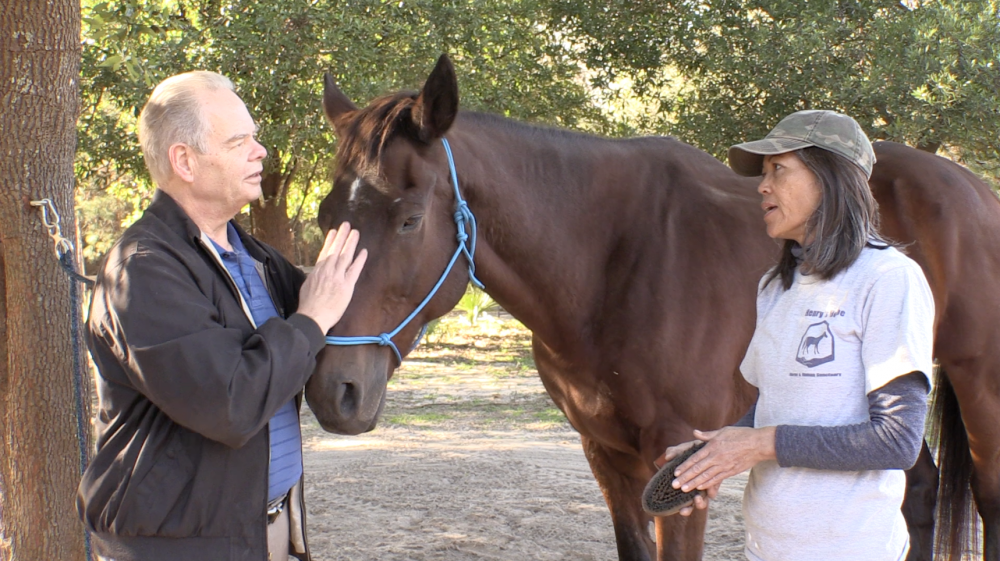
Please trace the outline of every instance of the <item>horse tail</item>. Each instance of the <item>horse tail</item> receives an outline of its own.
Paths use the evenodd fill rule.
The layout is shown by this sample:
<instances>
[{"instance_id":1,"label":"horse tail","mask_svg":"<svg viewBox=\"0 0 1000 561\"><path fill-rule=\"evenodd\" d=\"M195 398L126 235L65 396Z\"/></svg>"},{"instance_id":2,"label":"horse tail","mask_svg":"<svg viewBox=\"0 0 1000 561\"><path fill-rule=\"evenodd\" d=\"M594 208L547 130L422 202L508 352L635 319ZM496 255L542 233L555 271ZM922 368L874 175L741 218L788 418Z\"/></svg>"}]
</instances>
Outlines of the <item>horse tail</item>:
<instances>
[{"instance_id":1,"label":"horse tail","mask_svg":"<svg viewBox=\"0 0 1000 561\"><path fill-rule=\"evenodd\" d=\"M967 434L956 395L943 367L938 368L928 436L932 446L937 448L937 459L940 471L935 539L937 552L949 561L960 561L964 551L978 551L978 516L972 499L971 484L973 465Z\"/></svg>"}]
</instances>

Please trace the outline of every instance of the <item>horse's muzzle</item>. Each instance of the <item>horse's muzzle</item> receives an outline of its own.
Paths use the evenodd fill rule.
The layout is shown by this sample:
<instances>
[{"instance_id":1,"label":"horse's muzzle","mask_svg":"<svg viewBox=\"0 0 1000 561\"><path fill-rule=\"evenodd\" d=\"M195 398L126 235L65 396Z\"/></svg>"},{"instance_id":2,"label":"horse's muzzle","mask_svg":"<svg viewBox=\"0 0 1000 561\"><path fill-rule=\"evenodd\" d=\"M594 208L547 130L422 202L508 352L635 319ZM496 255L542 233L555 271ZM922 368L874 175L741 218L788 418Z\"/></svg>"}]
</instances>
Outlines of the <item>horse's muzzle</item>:
<instances>
[{"instance_id":1,"label":"horse's muzzle","mask_svg":"<svg viewBox=\"0 0 1000 561\"><path fill-rule=\"evenodd\" d=\"M315 371L306 385L305 395L310 408L325 431L338 434L354 435L373 430L376 426L385 404L387 379L385 359L388 353L370 353L368 348L328 348L320 353ZM357 360L365 358L370 360Z\"/></svg>"},{"instance_id":2,"label":"horse's muzzle","mask_svg":"<svg viewBox=\"0 0 1000 561\"><path fill-rule=\"evenodd\" d=\"M386 393L384 385L380 391L367 391L355 382L346 382L335 384L330 392L320 391L309 383L306 388L306 398L312 411L323 429L328 432L346 435L354 435L373 430L376 426L384 406Z\"/></svg>"}]
</instances>

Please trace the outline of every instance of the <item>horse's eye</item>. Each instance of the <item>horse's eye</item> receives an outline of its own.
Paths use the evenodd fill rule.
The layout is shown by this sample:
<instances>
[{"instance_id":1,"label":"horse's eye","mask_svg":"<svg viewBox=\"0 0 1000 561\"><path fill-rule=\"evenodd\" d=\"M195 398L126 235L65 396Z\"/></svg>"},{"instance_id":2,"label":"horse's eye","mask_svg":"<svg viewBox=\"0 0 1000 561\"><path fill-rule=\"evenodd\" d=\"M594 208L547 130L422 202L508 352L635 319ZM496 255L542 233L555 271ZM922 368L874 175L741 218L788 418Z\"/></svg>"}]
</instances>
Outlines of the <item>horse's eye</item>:
<instances>
[{"instance_id":1,"label":"horse's eye","mask_svg":"<svg viewBox=\"0 0 1000 561\"><path fill-rule=\"evenodd\" d=\"M400 233L410 232L416 229L419 225L423 217L422 215L413 215L406 219L400 229Z\"/></svg>"}]
</instances>

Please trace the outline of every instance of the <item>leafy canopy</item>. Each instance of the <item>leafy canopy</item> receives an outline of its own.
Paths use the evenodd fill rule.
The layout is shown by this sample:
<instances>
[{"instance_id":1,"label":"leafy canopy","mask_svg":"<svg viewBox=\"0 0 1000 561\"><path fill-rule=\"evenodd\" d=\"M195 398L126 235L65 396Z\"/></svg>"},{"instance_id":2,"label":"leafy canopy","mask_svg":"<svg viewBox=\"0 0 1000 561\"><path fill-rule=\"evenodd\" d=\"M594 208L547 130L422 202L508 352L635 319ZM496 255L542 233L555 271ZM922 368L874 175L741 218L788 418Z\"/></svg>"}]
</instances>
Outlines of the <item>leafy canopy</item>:
<instances>
[{"instance_id":1,"label":"leafy canopy","mask_svg":"<svg viewBox=\"0 0 1000 561\"><path fill-rule=\"evenodd\" d=\"M722 158L730 144L763 135L784 116L799 109L818 108L839 110L855 117L873 138L894 140L933 151L941 147L981 171L998 171L1000 115L1000 10L997 0L936 0L900 2L896 0L841 0L826 2L791 0L656 0L641 3L588 0L551 0L551 22L575 42L586 65L595 71L592 83L602 89L627 77L647 102L656 104L659 118L651 124L654 131L672 133Z\"/></svg>"}]
</instances>

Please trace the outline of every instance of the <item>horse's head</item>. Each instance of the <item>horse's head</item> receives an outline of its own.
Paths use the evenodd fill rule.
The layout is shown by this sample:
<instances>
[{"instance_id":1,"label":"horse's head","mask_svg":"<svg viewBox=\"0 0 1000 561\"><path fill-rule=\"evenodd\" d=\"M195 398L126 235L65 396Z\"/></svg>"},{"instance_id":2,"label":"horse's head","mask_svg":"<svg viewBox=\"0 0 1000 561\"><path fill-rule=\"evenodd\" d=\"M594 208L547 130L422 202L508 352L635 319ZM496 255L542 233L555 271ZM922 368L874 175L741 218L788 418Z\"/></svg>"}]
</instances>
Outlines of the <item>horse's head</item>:
<instances>
[{"instance_id":1,"label":"horse's head","mask_svg":"<svg viewBox=\"0 0 1000 561\"><path fill-rule=\"evenodd\" d=\"M437 283L456 250L455 198L449 183L449 165L441 139L456 117L458 102L457 81L452 63L442 55L420 93L405 92L377 99L359 110L326 75L323 106L339 140L333 188L320 205L318 222L324 232L346 221L360 231L360 246L368 249L368 259L346 313L330 333L338 337L375 336L392 332L413 312ZM307 401L325 431L354 435L374 428L384 405L387 382L399 364L393 348L374 344L346 346L329 345L319 354L317 367L306 387ZM428 304L391 339L402 355L411 348L423 324L450 311L461 298L468 280L467 263L462 256Z\"/></svg>"}]
</instances>

